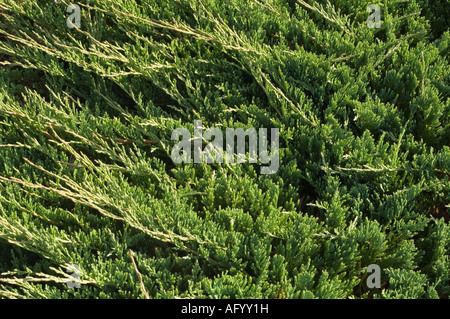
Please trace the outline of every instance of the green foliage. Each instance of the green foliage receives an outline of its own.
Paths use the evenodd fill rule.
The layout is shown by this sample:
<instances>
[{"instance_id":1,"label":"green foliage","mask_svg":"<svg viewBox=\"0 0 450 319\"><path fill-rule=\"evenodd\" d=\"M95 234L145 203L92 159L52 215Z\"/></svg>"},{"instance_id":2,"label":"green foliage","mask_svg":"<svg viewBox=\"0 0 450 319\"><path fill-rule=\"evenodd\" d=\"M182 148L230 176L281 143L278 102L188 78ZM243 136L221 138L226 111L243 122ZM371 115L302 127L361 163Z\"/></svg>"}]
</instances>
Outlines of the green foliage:
<instances>
[{"instance_id":1,"label":"green foliage","mask_svg":"<svg viewBox=\"0 0 450 319\"><path fill-rule=\"evenodd\" d=\"M450 244L449 207L450 123L449 4L445 1L382 1L382 28L369 30L366 25L368 1L295 1L265 0L193 1L87 0L82 2L81 29L68 29L66 23L68 1L3 0L0 4L0 292L2 298L448 298L450 291ZM280 168L274 175L259 175L259 164L176 164L171 161L172 130L183 127L193 130L193 121L200 119L205 127L280 128ZM377 263L382 269L382 289L368 289L366 267ZM71 264L80 266L80 288L69 288Z\"/></svg>"}]
</instances>

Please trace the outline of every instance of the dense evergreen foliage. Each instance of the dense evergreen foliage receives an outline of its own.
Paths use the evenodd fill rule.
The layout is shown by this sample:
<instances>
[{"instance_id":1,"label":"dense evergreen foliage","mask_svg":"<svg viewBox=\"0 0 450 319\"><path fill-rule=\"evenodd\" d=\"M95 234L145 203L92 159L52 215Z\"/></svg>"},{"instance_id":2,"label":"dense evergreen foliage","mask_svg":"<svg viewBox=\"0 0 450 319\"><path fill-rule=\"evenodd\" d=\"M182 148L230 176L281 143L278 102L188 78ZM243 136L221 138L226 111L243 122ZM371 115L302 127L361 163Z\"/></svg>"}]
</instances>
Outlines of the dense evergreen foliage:
<instances>
[{"instance_id":1,"label":"dense evergreen foliage","mask_svg":"<svg viewBox=\"0 0 450 319\"><path fill-rule=\"evenodd\" d=\"M380 0L382 28L367 28L369 0L288 0L113 0L80 0L81 28L69 29L66 23L68 1L0 0L0 296L6 298L448 298L450 291L450 182L450 60L450 3L445 0ZM280 166L276 174L260 175L259 164L174 164L169 155L173 146L170 133L181 126L193 130L193 122L199 118L206 127L280 128ZM366 267L372 263L381 266L381 288L368 289ZM80 288L67 286L73 264L80 268Z\"/></svg>"}]
</instances>

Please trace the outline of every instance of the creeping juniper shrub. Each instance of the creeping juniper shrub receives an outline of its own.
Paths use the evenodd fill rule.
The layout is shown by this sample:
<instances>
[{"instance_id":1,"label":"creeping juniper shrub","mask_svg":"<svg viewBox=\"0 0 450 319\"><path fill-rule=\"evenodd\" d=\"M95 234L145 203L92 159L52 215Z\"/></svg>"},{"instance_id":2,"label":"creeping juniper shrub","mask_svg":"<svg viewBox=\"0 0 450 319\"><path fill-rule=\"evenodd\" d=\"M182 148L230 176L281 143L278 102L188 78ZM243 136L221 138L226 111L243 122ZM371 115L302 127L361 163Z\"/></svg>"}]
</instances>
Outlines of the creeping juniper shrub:
<instances>
[{"instance_id":1,"label":"creeping juniper shrub","mask_svg":"<svg viewBox=\"0 0 450 319\"><path fill-rule=\"evenodd\" d=\"M448 298L450 291L450 253L449 200L450 126L449 5L447 1L382 1L380 28L368 28L366 22L370 1L282 1L278 0L228 1L199 0L144 1L131 0L121 1L89 0L80 2L80 28L67 28L67 1L2 0L0 10L0 297L8 298ZM193 131L193 120L201 120L206 127L279 128L279 168L275 174L260 174L260 163L173 163L170 154L175 143L170 134L179 127ZM368 288L366 268L373 263L381 268L380 288ZM74 264L78 270L75 284L72 275Z\"/></svg>"}]
</instances>

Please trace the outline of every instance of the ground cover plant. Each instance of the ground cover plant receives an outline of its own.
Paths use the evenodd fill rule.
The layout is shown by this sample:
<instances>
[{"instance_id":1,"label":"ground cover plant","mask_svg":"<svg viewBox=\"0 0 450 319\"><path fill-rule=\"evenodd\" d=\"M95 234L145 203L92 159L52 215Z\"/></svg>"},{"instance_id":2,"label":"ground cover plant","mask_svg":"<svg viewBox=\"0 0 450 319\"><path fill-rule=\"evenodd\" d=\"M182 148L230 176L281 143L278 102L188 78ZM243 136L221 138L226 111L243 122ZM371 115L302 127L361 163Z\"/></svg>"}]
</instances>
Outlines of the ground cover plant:
<instances>
[{"instance_id":1,"label":"ground cover plant","mask_svg":"<svg viewBox=\"0 0 450 319\"><path fill-rule=\"evenodd\" d=\"M380 0L381 26L369 29L367 22L373 0L288 0L167 0L89 0L76 2L80 9L79 27L68 27L68 1L0 0L0 297L5 298L448 298L450 291L450 245L449 208L450 126L449 1ZM171 133L177 128L193 129L194 120L201 120L205 127L230 128L279 128L279 169L273 174L260 174L260 163L173 163ZM367 266L375 264L381 268L381 288L369 288Z\"/></svg>"}]
</instances>

